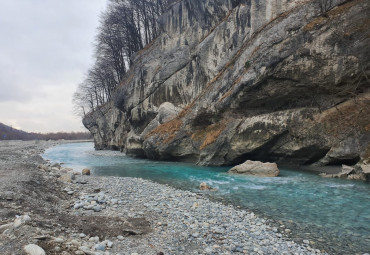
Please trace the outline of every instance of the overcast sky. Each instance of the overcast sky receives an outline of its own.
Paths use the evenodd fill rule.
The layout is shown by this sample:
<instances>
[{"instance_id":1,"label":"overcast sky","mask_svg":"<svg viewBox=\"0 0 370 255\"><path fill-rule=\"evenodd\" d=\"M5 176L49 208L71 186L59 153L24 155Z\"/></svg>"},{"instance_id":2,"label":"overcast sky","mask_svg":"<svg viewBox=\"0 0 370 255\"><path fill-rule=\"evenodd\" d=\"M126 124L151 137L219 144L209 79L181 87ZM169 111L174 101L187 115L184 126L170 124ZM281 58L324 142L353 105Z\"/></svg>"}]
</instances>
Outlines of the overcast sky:
<instances>
[{"instance_id":1,"label":"overcast sky","mask_svg":"<svg viewBox=\"0 0 370 255\"><path fill-rule=\"evenodd\" d=\"M78 85L82 81L87 70L92 62L93 49L92 45L99 21L99 16L106 6L107 0L0 0L0 122L30 132L80 131L84 129L80 118L74 115L72 108L72 96Z\"/></svg>"}]
</instances>

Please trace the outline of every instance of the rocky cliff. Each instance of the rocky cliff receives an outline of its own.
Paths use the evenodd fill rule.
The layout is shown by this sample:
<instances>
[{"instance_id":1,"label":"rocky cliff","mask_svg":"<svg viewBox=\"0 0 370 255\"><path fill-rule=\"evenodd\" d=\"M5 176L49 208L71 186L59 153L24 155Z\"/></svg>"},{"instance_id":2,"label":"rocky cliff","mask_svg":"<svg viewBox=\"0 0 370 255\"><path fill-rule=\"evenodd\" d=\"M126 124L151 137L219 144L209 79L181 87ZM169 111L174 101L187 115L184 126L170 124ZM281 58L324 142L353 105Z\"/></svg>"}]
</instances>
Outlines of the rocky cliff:
<instances>
[{"instance_id":1,"label":"rocky cliff","mask_svg":"<svg viewBox=\"0 0 370 255\"><path fill-rule=\"evenodd\" d=\"M248 159L295 164L353 164L360 162L369 163L370 147L370 50L370 4L367 0L335 1L335 7L323 14L317 1L276 0L183 0L173 5L160 21L162 34L134 57L132 66L117 90L113 101L84 117L83 124L94 134L96 149L120 149L129 155L153 159L186 161L204 165L230 165L243 162Z\"/></svg>"}]
</instances>

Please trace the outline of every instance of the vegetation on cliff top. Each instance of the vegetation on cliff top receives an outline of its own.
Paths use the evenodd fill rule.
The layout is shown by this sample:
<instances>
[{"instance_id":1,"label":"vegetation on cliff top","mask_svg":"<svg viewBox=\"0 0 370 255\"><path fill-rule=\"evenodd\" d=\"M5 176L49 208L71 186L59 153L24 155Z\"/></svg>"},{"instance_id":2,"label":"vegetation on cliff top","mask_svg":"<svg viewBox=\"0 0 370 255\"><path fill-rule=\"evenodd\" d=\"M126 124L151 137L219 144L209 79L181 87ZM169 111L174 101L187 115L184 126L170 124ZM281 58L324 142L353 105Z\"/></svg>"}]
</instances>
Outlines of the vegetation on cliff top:
<instances>
[{"instance_id":1,"label":"vegetation on cliff top","mask_svg":"<svg viewBox=\"0 0 370 255\"><path fill-rule=\"evenodd\" d=\"M109 0L108 6L105 12L101 16L100 24L95 42L95 62L87 72L85 80L78 86L78 90L75 93L73 99L75 107L77 113L84 116L88 112L93 111L110 100L115 89L122 80L125 74L131 66L131 61L135 54L146 46L155 38L159 35L159 29L158 18L175 0Z\"/></svg>"}]
</instances>

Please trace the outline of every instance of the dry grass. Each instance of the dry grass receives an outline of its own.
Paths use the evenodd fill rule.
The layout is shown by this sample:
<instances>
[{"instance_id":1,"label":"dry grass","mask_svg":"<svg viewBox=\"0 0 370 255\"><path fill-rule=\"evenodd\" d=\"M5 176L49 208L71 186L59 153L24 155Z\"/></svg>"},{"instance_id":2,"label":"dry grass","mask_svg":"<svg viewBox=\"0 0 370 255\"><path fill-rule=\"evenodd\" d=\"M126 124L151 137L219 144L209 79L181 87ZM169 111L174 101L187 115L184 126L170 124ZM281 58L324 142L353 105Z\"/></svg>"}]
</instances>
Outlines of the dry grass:
<instances>
[{"instance_id":1,"label":"dry grass","mask_svg":"<svg viewBox=\"0 0 370 255\"><path fill-rule=\"evenodd\" d=\"M231 96L233 89L232 87L231 89L226 92L218 101L219 102L220 102Z\"/></svg>"},{"instance_id":2,"label":"dry grass","mask_svg":"<svg viewBox=\"0 0 370 255\"><path fill-rule=\"evenodd\" d=\"M350 31L346 32L345 34L346 36L350 36L352 34L365 31L368 29L369 29L370 25L370 19L368 18L366 18L362 20L362 23L358 24L355 26L351 27Z\"/></svg>"},{"instance_id":3,"label":"dry grass","mask_svg":"<svg viewBox=\"0 0 370 255\"><path fill-rule=\"evenodd\" d=\"M134 75L135 74L133 70L133 67L131 70L130 68L128 72L127 72L117 88L119 88L127 85L133 81Z\"/></svg>"},{"instance_id":4,"label":"dry grass","mask_svg":"<svg viewBox=\"0 0 370 255\"><path fill-rule=\"evenodd\" d=\"M310 23L305 26L304 31L310 31L314 29L317 25L320 25L326 22L330 19L334 18L337 16L342 14L347 11L352 7L357 4L365 0L354 0L339 6L331 10L327 13L327 17L320 16L311 21Z\"/></svg>"},{"instance_id":5,"label":"dry grass","mask_svg":"<svg viewBox=\"0 0 370 255\"><path fill-rule=\"evenodd\" d=\"M177 132L181 127L183 124L182 120L180 118L176 118L159 126L148 134L146 137L147 138L155 135L159 135L164 139L163 143L168 143L173 140Z\"/></svg>"},{"instance_id":6,"label":"dry grass","mask_svg":"<svg viewBox=\"0 0 370 255\"><path fill-rule=\"evenodd\" d=\"M139 51L138 50L138 55L143 55L146 51L152 47L157 39L156 37L155 39L154 39L142 49Z\"/></svg>"},{"instance_id":7,"label":"dry grass","mask_svg":"<svg viewBox=\"0 0 370 255\"><path fill-rule=\"evenodd\" d=\"M180 113L178 114L178 118L182 118L186 116L188 112L192 109L195 104L195 102L199 99L202 94L201 94L197 96L191 103L184 107Z\"/></svg>"},{"instance_id":8,"label":"dry grass","mask_svg":"<svg viewBox=\"0 0 370 255\"><path fill-rule=\"evenodd\" d=\"M317 18L316 18L304 27L304 31L310 31L314 29L317 25L320 25L327 21L328 18L326 18L321 16Z\"/></svg>"},{"instance_id":9,"label":"dry grass","mask_svg":"<svg viewBox=\"0 0 370 255\"><path fill-rule=\"evenodd\" d=\"M369 164L370 162L370 143L365 149L362 155L362 156L364 159L364 163L365 163Z\"/></svg>"},{"instance_id":10,"label":"dry grass","mask_svg":"<svg viewBox=\"0 0 370 255\"><path fill-rule=\"evenodd\" d=\"M359 131L362 132L368 132L370 129L370 93L345 102L337 106L327 110L315 118L315 122L324 124L327 130L327 132L338 138L345 137L350 133Z\"/></svg>"},{"instance_id":11,"label":"dry grass","mask_svg":"<svg viewBox=\"0 0 370 255\"><path fill-rule=\"evenodd\" d=\"M210 125L206 129L202 129L195 132L191 135L192 140L197 141L203 141L200 147L200 150L202 150L209 145L215 142L219 136L224 130L226 126L226 123L227 122L223 121L218 123Z\"/></svg>"},{"instance_id":12,"label":"dry grass","mask_svg":"<svg viewBox=\"0 0 370 255\"><path fill-rule=\"evenodd\" d=\"M339 15L345 12L352 7L357 4L364 1L365 0L353 0L355 1L350 1L333 9L328 12L329 17L331 17Z\"/></svg>"}]
</instances>

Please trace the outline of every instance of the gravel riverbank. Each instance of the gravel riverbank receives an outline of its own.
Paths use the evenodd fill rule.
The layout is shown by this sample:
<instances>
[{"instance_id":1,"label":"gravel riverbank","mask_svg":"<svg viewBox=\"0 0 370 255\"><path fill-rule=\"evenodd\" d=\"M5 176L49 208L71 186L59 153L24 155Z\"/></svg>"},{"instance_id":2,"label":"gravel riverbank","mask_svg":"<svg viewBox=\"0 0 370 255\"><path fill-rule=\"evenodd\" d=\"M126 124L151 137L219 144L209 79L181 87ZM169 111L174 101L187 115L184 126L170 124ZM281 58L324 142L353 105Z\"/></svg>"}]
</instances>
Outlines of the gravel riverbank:
<instances>
[{"instance_id":1,"label":"gravel riverbank","mask_svg":"<svg viewBox=\"0 0 370 255\"><path fill-rule=\"evenodd\" d=\"M300 245L285 238L275 227L268 225L265 219L258 217L250 212L210 201L202 195L175 189L171 187L136 178L98 177L73 174L73 170L64 168L59 165L51 166L39 156L45 148L55 145L55 142L0 142L0 174L1 178L0 189L0 254L27 254L24 247L33 243L49 254L126 254L131 255L140 254L325 254L310 247L310 240L305 240Z\"/></svg>"}]
</instances>

